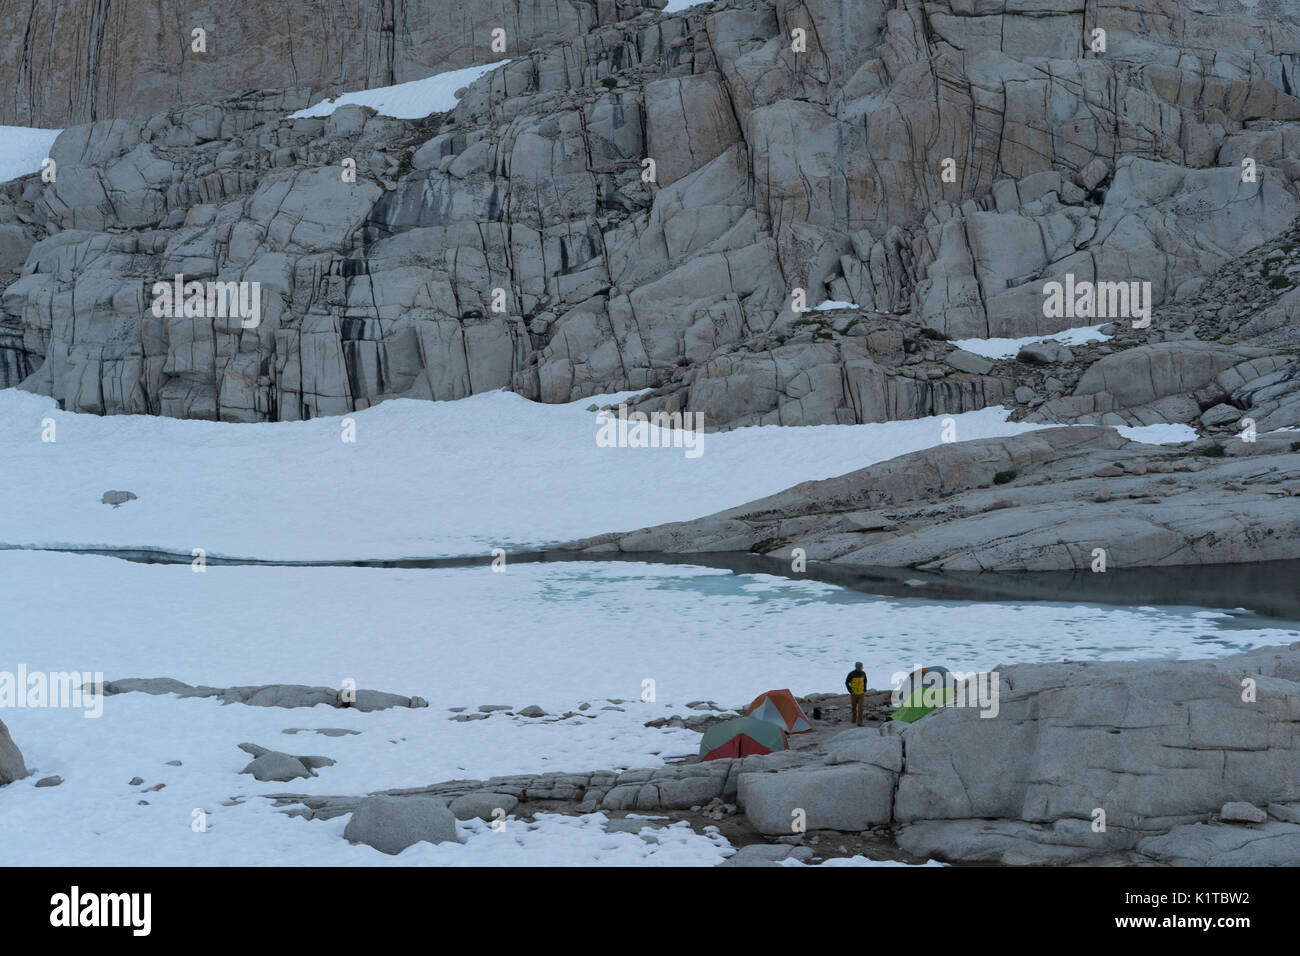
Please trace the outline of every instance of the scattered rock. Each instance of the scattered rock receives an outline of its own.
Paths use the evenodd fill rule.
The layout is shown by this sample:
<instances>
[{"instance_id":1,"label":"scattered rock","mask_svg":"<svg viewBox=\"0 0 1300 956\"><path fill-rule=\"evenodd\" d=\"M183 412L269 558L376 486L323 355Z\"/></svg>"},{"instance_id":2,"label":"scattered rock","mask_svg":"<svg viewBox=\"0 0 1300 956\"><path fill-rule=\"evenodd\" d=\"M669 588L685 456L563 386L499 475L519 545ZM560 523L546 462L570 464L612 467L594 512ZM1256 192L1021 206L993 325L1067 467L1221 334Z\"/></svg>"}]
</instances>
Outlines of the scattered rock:
<instances>
[{"instance_id":1,"label":"scattered rock","mask_svg":"<svg viewBox=\"0 0 1300 956\"><path fill-rule=\"evenodd\" d=\"M1220 403L1205 411L1200 417L1201 423L1207 427L1217 427L1236 423L1243 415L1242 411L1232 406Z\"/></svg>"},{"instance_id":2,"label":"scattered rock","mask_svg":"<svg viewBox=\"0 0 1300 956\"><path fill-rule=\"evenodd\" d=\"M1237 822L1259 824L1267 822L1268 816L1266 812L1248 802L1235 801L1226 803L1222 807L1220 813L1220 819L1225 822Z\"/></svg>"},{"instance_id":3,"label":"scattered rock","mask_svg":"<svg viewBox=\"0 0 1300 956\"><path fill-rule=\"evenodd\" d=\"M1052 341L1043 342L1027 344L1020 349L1017 355L1017 361L1025 363L1042 365L1067 363L1073 361L1074 355L1068 347Z\"/></svg>"},{"instance_id":4,"label":"scattered rock","mask_svg":"<svg viewBox=\"0 0 1300 956\"><path fill-rule=\"evenodd\" d=\"M260 781L286 782L295 779L313 776L311 770L299 759L288 754L277 752L267 752L257 757L240 772L250 774Z\"/></svg>"},{"instance_id":5,"label":"scattered rock","mask_svg":"<svg viewBox=\"0 0 1300 956\"><path fill-rule=\"evenodd\" d=\"M334 688L302 685L259 685L222 688L194 686L169 678L129 678L103 683L102 691L105 696L131 692L140 692L155 695L175 694L184 698L220 698L224 704L239 703L253 706L294 708L316 706L320 704L368 712L397 707L420 708L429 706L424 699L364 689L356 690L354 699L346 699L342 691ZM91 684L82 689L91 690Z\"/></svg>"},{"instance_id":6,"label":"scattered rock","mask_svg":"<svg viewBox=\"0 0 1300 956\"><path fill-rule=\"evenodd\" d=\"M987 374L994 368L994 362L984 357L959 349L954 349L946 357L947 364L958 371L981 375Z\"/></svg>"},{"instance_id":7,"label":"scattered rock","mask_svg":"<svg viewBox=\"0 0 1300 956\"><path fill-rule=\"evenodd\" d=\"M751 844L743 847L718 866L728 867L744 867L777 866L782 860L791 859L803 861L812 857L813 852L810 847L775 844Z\"/></svg>"},{"instance_id":8,"label":"scattered rock","mask_svg":"<svg viewBox=\"0 0 1300 956\"><path fill-rule=\"evenodd\" d=\"M339 737L349 735L357 735L361 732L353 729L339 728L290 728L282 731L283 733L292 735L300 733L314 733L329 737Z\"/></svg>"},{"instance_id":9,"label":"scattered rock","mask_svg":"<svg viewBox=\"0 0 1300 956\"><path fill-rule=\"evenodd\" d=\"M642 831L648 828L656 828L662 825L654 821L632 817L620 818L609 818L604 825L604 830L609 833L628 833L640 835Z\"/></svg>"},{"instance_id":10,"label":"scattered rock","mask_svg":"<svg viewBox=\"0 0 1300 956\"><path fill-rule=\"evenodd\" d=\"M845 513L843 517L850 528L857 531L891 531L897 529L898 525L895 520L879 512L870 512L859 511Z\"/></svg>"},{"instance_id":11,"label":"scattered rock","mask_svg":"<svg viewBox=\"0 0 1300 956\"><path fill-rule=\"evenodd\" d=\"M508 794L479 791L454 798L448 807L458 820L467 820L476 818L488 821L502 818L494 815L497 810L502 810L506 814L512 813L519 803L517 798Z\"/></svg>"},{"instance_id":12,"label":"scattered rock","mask_svg":"<svg viewBox=\"0 0 1300 956\"><path fill-rule=\"evenodd\" d=\"M366 844L386 854L394 855L419 842L440 843L461 841L456 829L456 817L441 799L422 796L396 796L377 795L364 798L352 814L344 832L344 838L354 844Z\"/></svg>"}]
</instances>

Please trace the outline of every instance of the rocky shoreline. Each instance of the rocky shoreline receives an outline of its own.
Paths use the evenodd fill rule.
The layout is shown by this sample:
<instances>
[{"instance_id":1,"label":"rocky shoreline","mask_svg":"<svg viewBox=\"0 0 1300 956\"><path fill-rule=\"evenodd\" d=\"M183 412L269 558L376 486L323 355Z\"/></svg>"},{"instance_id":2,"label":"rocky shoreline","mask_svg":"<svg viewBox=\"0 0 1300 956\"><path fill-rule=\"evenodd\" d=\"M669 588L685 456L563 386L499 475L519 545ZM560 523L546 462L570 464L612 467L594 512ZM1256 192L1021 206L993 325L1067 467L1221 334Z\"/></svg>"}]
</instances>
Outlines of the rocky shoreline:
<instances>
[{"instance_id":1,"label":"rocky shoreline","mask_svg":"<svg viewBox=\"0 0 1300 956\"><path fill-rule=\"evenodd\" d=\"M790 749L763 756L707 761L690 756L652 768L510 775L353 795L324 795L285 791L260 794L290 815L321 821L349 815L346 838L394 854L417 842L459 842L455 820L530 821L538 814L603 814L607 831L634 832L653 842L655 828L678 825L723 834L739 851L729 865L759 865L858 856L912 863L1035 865L1294 865L1300 853L1300 642L1209 660L1001 665L990 672L998 689L991 706L944 706L911 725L889 721L890 692L869 691L865 727L851 726L845 694L812 695L799 701L808 714L820 710L814 732L790 737ZM265 782L290 782L336 762L330 757L290 755L252 743L240 744L253 759L242 772ZM227 690L225 702L247 706L296 707L319 688L284 686ZM684 715L646 725L701 730L735 713L709 701L698 701ZM0 724L0 785L27 775L20 751ZM188 693L185 685L161 679L108 684L115 692ZM527 719L569 719L531 707L483 706L477 717L501 711ZM365 691L371 708L423 705L419 699ZM326 737L357 732L317 728Z\"/></svg>"},{"instance_id":2,"label":"rocky shoreline","mask_svg":"<svg viewBox=\"0 0 1300 956\"><path fill-rule=\"evenodd\" d=\"M1299 643L1253 651L1220 660L1035 664L998 667L1002 690L998 715L988 720L970 708L943 708L910 725L882 721L887 692L875 692L868 727L827 730L797 749L769 755L628 771L495 777L485 781L454 781L380 795L438 800L488 819L497 806L518 814L553 808L562 812L655 813L708 825L742 813L746 824L728 827L746 848L732 863L773 863L804 847L794 859L870 850L892 860L1019 865L1293 865L1300 856L1300 653ZM284 793L271 796L290 812L316 818L355 812L369 797L321 797ZM806 831L794 832L792 813L806 814ZM835 694L803 701L834 708Z\"/></svg>"},{"instance_id":3,"label":"rocky shoreline","mask_svg":"<svg viewBox=\"0 0 1300 956\"><path fill-rule=\"evenodd\" d=\"M939 445L828 480L801 484L784 492L696 520L586 539L560 548L594 556L606 552L664 552L676 554L749 551L790 561L797 547L805 559L853 565L965 571L1096 570L1097 548L1105 552L1104 568L1256 562L1298 557L1300 548L1300 443L1285 436L1258 436L1254 442L1199 442L1189 446L1148 445L1124 439L1112 427L1074 426L1032 432L1018 436Z\"/></svg>"}]
</instances>

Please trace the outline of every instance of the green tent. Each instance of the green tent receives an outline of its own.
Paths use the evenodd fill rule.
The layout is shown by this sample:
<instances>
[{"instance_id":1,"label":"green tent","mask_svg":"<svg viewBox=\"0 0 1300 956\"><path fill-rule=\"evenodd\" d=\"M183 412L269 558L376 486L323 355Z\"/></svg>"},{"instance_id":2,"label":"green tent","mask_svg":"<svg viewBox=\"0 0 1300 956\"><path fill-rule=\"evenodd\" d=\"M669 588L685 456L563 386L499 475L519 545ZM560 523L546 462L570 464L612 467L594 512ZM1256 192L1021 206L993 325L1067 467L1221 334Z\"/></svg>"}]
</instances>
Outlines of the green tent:
<instances>
[{"instance_id":1,"label":"green tent","mask_svg":"<svg viewBox=\"0 0 1300 956\"><path fill-rule=\"evenodd\" d=\"M705 732L700 747L701 760L742 757L786 750L785 731L770 721L744 716L724 721L714 725Z\"/></svg>"},{"instance_id":2,"label":"green tent","mask_svg":"<svg viewBox=\"0 0 1300 956\"><path fill-rule=\"evenodd\" d=\"M937 703L939 687L922 687L917 688L898 709L891 716L892 720L911 723L917 721L941 705ZM954 690L948 681L943 684L942 699L942 705L949 705L954 699ZM927 694L930 702L926 704Z\"/></svg>"}]
</instances>

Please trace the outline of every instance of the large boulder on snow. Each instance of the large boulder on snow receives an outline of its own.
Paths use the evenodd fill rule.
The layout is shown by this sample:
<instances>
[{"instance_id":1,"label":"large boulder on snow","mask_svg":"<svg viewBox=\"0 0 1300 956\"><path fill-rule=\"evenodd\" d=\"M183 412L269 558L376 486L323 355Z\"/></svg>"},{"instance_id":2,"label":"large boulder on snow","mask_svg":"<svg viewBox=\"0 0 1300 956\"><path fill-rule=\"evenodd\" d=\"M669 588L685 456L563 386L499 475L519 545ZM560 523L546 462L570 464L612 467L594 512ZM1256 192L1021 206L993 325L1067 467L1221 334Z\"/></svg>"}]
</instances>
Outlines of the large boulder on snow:
<instances>
[{"instance_id":1,"label":"large boulder on snow","mask_svg":"<svg viewBox=\"0 0 1300 956\"><path fill-rule=\"evenodd\" d=\"M387 854L394 855L419 842L439 843L448 842L461 843L456 830L456 817L443 800L434 797L374 795L364 799L353 813L344 831L344 837L351 843L363 843Z\"/></svg>"},{"instance_id":2,"label":"large boulder on snow","mask_svg":"<svg viewBox=\"0 0 1300 956\"><path fill-rule=\"evenodd\" d=\"M296 757L282 752L267 752L256 757L240 772L253 775L258 781L269 782L286 782L299 778L305 778L313 775L310 769Z\"/></svg>"},{"instance_id":3,"label":"large boulder on snow","mask_svg":"<svg viewBox=\"0 0 1300 956\"><path fill-rule=\"evenodd\" d=\"M13 741L5 724L0 720L0 785L4 785L27 776L28 772L21 752Z\"/></svg>"}]
</instances>

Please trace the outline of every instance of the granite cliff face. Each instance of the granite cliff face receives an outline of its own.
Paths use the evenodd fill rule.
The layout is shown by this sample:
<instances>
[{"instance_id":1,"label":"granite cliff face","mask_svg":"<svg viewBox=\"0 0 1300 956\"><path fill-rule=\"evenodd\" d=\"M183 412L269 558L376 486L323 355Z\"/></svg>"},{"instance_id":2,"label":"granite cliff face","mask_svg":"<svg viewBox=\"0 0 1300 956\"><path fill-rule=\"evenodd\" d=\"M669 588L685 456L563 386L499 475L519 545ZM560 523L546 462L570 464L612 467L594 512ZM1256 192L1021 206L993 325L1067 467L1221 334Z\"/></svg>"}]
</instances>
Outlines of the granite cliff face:
<instances>
[{"instance_id":1,"label":"granite cliff face","mask_svg":"<svg viewBox=\"0 0 1300 956\"><path fill-rule=\"evenodd\" d=\"M220 77L260 91L220 94L229 85L189 67L128 71L119 50L113 84L74 65L31 66L48 44L27 39L7 84L6 118L98 120L66 130L53 148L57 181L30 177L4 186L0 228L0 386L22 384L75 410L243 421L295 419L348 412L394 396L445 400L503 387L547 403L621 389L653 388L642 408L703 412L710 427L879 421L1005 405L1043 422L1187 422L1227 429L1253 409L1275 427L1297 424L1296 299L1300 104L1294 93L1300 12L1282 3L1045 1L730 0L669 14L628 4L471 5L429 0L416 4L341 4L338 24L289 4L293 50L229 44ZM1135 331L1128 315L1115 317L1112 342L993 361L953 348L950 339L1047 335L1114 316L1044 315L1044 284L1075 281L1149 284L1150 327ZM330 88L371 86L504 56L512 61L470 85L452 112L406 121L347 106L326 118L288 118ZM261 322L150 314L151 286L173 278L261 283ZM105 37L161 31L182 44L171 13L148 26L111 7ZM499 23L511 39L504 55L477 45ZM340 22L362 41L339 46ZM801 312L827 299L853 307ZM356 162L355 183L340 175L344 159Z\"/></svg>"},{"instance_id":2,"label":"granite cliff face","mask_svg":"<svg viewBox=\"0 0 1300 956\"><path fill-rule=\"evenodd\" d=\"M306 87L319 94L396 84L499 56L488 56L493 28L505 29L507 40L517 49L587 33L596 26L634 16L649 4L635 0L369 0L291 0L270 5L242 0L196 3L162 0L146 4L109 0L93 4L54 0L0 3L0 61L5 82L0 99L0 124L55 128L113 118L140 118L178 104L252 89ZM195 49L195 28L204 30L202 53Z\"/></svg>"}]
</instances>

